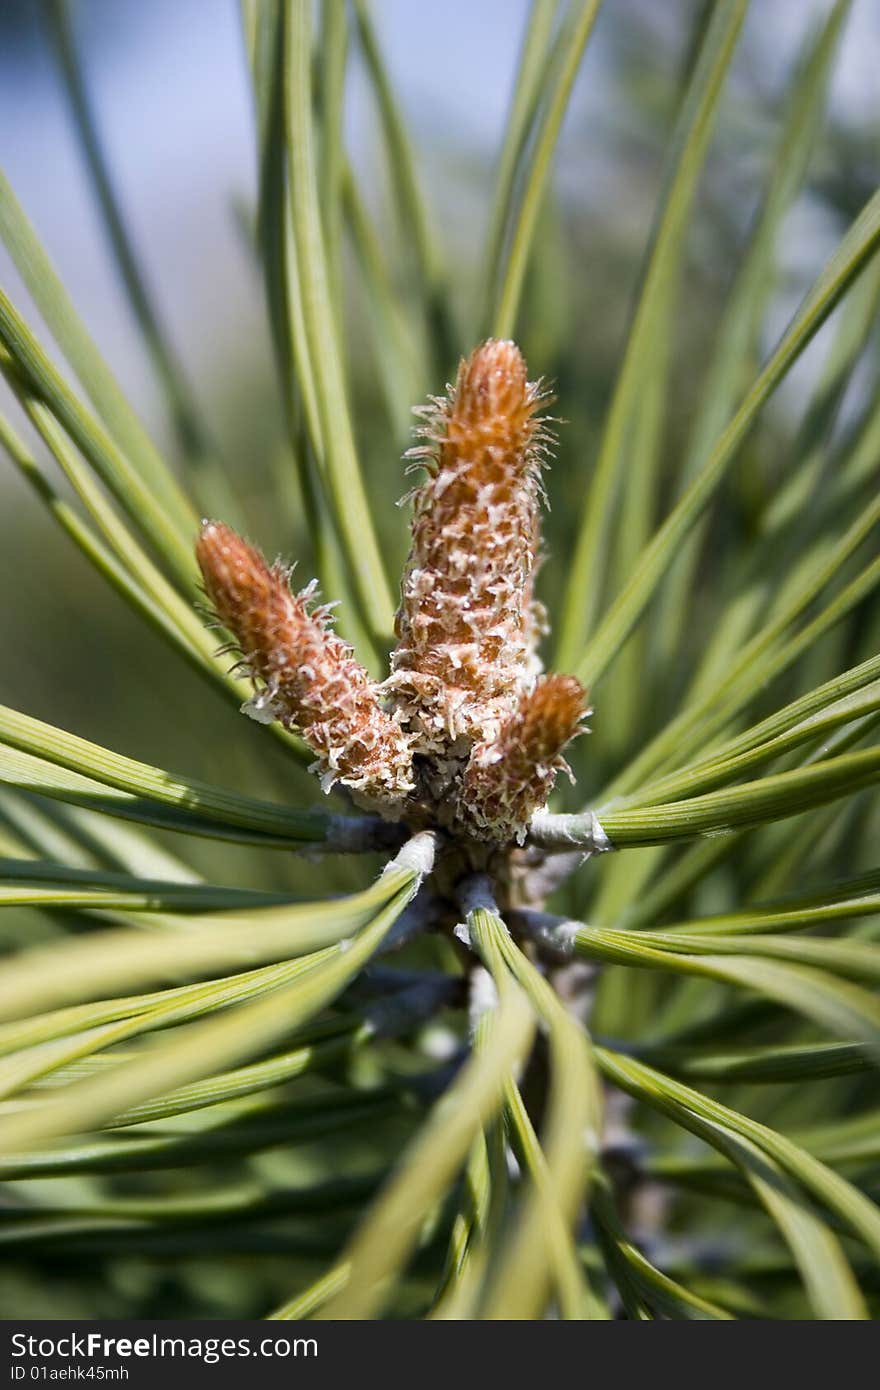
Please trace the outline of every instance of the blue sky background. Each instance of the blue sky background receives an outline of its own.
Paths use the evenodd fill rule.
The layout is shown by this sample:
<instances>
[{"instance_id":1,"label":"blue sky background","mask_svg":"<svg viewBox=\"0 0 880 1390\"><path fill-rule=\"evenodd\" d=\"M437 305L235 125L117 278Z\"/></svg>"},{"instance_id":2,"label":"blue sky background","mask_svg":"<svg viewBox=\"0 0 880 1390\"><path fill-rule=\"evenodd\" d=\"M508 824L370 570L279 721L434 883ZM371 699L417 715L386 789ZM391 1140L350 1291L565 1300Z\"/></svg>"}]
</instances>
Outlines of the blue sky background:
<instances>
[{"instance_id":1,"label":"blue sky background","mask_svg":"<svg viewBox=\"0 0 880 1390\"><path fill-rule=\"evenodd\" d=\"M268 357L260 301L233 205L252 196L255 179L251 114L237 4L226 0L79 0L74 13L93 95L124 208L164 319L190 368L204 380L222 355L246 345L255 367ZM526 7L525 0L374 0L374 11L404 107L411 121L444 239L477 241L485 208L474 197L473 171L490 171L504 117ZM0 11L0 160L66 282L124 383L150 417L155 414L156 394L110 265L69 124L51 53L40 30L38 0L6 0ZM641 14L652 40L644 49L645 82L672 63L691 0L608 0L576 91L560 154L559 177L567 195L588 202L616 189L603 133L626 119L625 94L616 89L608 57L619 29ZM829 7L828 0L760 0L747 22L740 67L764 88L783 82L804 32ZM856 0L842 46L832 97L833 110L852 124L877 123L880 7L875 0ZM362 82L352 81L348 111L349 141L354 157L373 180L371 115ZM0 249L0 278L21 299L17 278ZM814 265L815 245L799 237L799 254ZM467 187L454 193L455 169L468 170ZM621 189L620 219L630 215Z\"/></svg>"}]
</instances>

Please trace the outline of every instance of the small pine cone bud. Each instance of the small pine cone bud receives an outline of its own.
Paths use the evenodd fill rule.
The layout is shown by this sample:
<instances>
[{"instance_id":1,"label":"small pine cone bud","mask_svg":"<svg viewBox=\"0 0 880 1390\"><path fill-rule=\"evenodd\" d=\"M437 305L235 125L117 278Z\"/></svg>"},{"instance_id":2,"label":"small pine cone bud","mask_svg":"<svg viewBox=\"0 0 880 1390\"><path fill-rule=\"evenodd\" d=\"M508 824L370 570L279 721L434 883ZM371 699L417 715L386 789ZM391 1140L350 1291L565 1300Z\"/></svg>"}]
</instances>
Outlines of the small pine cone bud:
<instances>
[{"instance_id":1,"label":"small pine cone bud","mask_svg":"<svg viewBox=\"0 0 880 1390\"><path fill-rule=\"evenodd\" d=\"M532 600L532 579L539 547L540 462L548 440L547 424L536 414L546 397L538 383L528 383L526 364L515 343L489 339L460 364L455 386L423 410L425 444L409 452L430 474L415 494L411 549L404 574L389 688L418 735L417 751L439 753L462 737L469 744L492 737L535 672L536 611Z\"/></svg>"},{"instance_id":2,"label":"small pine cone bud","mask_svg":"<svg viewBox=\"0 0 880 1390\"><path fill-rule=\"evenodd\" d=\"M195 549L208 596L220 622L232 635L242 663L257 688L256 698L243 708L261 723L276 719L300 735L317 756L316 766L326 792L338 780L361 794L364 799L391 814L413 786L411 751L397 717L384 711L375 684L353 656L351 648L328 628L329 610L312 606L314 584L296 595L290 589L288 571L278 563L269 567L260 553L223 523L205 522Z\"/></svg>"},{"instance_id":3,"label":"small pine cone bud","mask_svg":"<svg viewBox=\"0 0 880 1390\"><path fill-rule=\"evenodd\" d=\"M539 678L532 690L521 694L518 706L502 727L496 740L475 745L464 773L459 796L459 819L476 837L508 843L514 839L522 843L533 814L546 805L559 770L569 770L561 751L580 731L587 713L585 690L573 676L554 674Z\"/></svg>"}]
</instances>

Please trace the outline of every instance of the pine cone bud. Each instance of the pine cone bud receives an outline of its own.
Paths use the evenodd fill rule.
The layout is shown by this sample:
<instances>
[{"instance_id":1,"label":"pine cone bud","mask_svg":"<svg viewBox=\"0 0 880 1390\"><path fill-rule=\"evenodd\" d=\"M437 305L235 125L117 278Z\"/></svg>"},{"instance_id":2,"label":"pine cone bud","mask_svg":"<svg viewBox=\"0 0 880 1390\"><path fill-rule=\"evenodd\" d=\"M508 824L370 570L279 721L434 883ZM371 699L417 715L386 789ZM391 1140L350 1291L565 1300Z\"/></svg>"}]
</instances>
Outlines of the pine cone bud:
<instances>
[{"instance_id":1,"label":"pine cone bud","mask_svg":"<svg viewBox=\"0 0 880 1390\"><path fill-rule=\"evenodd\" d=\"M317 766L325 791L339 780L390 814L413 787L412 761L409 743L397 717L384 710L376 687L347 644L329 629L329 610L312 606L314 584L296 595L290 589L288 572L279 563L269 567L260 553L223 523L205 522L202 527L196 552L208 595L220 622L232 634L244 668L259 691L246 710L264 723L276 719L300 735L317 756Z\"/></svg>"},{"instance_id":2,"label":"pine cone bud","mask_svg":"<svg viewBox=\"0 0 880 1390\"><path fill-rule=\"evenodd\" d=\"M454 388L422 411L427 444L410 451L430 473L416 493L411 550L404 575L390 688L418 735L417 751L437 754L461 737L471 743L491 737L514 706L521 689L534 676L536 626L531 583L539 545L540 460L548 439L546 424L535 414L545 398L538 383L527 382L525 361L513 342L489 340L461 362Z\"/></svg>"},{"instance_id":3,"label":"pine cone bud","mask_svg":"<svg viewBox=\"0 0 880 1390\"><path fill-rule=\"evenodd\" d=\"M464 773L459 799L459 819L477 838L507 842L516 838L521 844L533 815L547 803L559 770L568 770L561 751L580 731L587 713L585 690L573 676L554 674L539 678L533 689L520 695L518 706L502 727L496 739L475 745Z\"/></svg>"}]
</instances>

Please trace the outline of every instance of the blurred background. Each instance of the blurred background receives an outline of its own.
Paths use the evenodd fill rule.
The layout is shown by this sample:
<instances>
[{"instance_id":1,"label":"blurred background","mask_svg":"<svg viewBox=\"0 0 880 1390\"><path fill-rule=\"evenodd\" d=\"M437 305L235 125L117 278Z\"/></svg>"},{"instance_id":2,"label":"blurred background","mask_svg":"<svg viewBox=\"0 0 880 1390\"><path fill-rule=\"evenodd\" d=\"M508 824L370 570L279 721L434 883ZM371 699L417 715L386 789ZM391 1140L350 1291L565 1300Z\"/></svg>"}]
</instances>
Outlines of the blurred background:
<instances>
[{"instance_id":1,"label":"blurred background","mask_svg":"<svg viewBox=\"0 0 880 1390\"><path fill-rule=\"evenodd\" d=\"M313 559L284 433L253 233L257 146L239 12L232 0L75 0L70 7L74 35L121 207L157 313L189 380L223 467L224 482L214 485L211 509L225 515L225 487L251 540L296 562L304 583ZM702 0L607 0L579 76L560 141L553 192L545 207L518 335L533 372L554 380L564 429L548 481L547 560L540 578L542 597L553 610L616 368L662 174L682 74L708 6ZM201 685L95 575L10 467L0 458L0 701L151 763L276 797L313 801L317 788L277 758L265 735ZM494 174L527 7L523 0L373 0L372 13L417 150L419 176L451 281L459 350L466 351ZM162 449L175 460L180 449L114 266L75 133L42 0L3 0L0 10L0 161L85 322ZM829 0L766 0L751 6L698 197L677 326L665 446L673 459L686 436L713 335L765 183L787 85L808 37L829 12ZM841 234L877 183L880 5L854 0L832 81L827 121L802 194L788 216L765 346L774 339ZM381 374L367 326L369 309L349 247L346 266L348 367L359 437L390 573L398 572L408 546L401 453L409 445L407 421L383 406ZM407 230L394 219L373 100L355 43L349 57L347 140L355 175L403 304L413 278ZM120 1259L113 1281L82 1294L59 1282L54 1315L112 1315L117 1297L169 1316L161 1285L133 1287L155 1276ZM298 871L276 857L194 842L186 851L215 880L265 886L296 881ZM828 344L823 331L776 398L762 428L760 450L772 461L775 440L790 437ZM0 1279L0 1316L33 1310L34 1291L24 1274ZM48 336L2 248L0 280L49 348ZM198 1273L201 1307L223 1311L225 1266L207 1263ZM412 366L413 403L443 388L416 354ZM741 518L748 514L748 468L738 483ZM354 870L336 865L333 885L345 890ZM841 423L868 387L857 378ZM4 387L1 405L30 436ZM255 1286L254 1308L267 1301Z\"/></svg>"}]
</instances>

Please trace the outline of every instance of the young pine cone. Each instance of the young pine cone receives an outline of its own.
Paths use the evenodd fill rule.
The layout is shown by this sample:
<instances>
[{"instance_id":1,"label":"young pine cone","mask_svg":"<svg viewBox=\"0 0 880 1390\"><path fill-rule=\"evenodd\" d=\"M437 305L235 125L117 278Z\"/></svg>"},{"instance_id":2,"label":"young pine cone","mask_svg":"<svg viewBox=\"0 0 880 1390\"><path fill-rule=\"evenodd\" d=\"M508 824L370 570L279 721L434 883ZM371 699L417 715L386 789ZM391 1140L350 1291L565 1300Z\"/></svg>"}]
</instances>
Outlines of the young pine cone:
<instances>
[{"instance_id":1,"label":"young pine cone","mask_svg":"<svg viewBox=\"0 0 880 1390\"><path fill-rule=\"evenodd\" d=\"M404 575L389 687L416 734L416 752L440 754L461 739L468 745L492 737L537 669L535 645L542 621L531 594L539 542L540 466L548 429L536 412L546 398L539 384L527 382L525 360L513 342L489 340L461 362L454 387L423 410L426 444L409 452L427 468L429 476L415 493L412 544Z\"/></svg>"},{"instance_id":2,"label":"young pine cone","mask_svg":"<svg viewBox=\"0 0 880 1390\"><path fill-rule=\"evenodd\" d=\"M222 523L204 523L196 551L209 597L258 692L245 710L266 723L276 719L299 734L314 752L325 791L338 781L351 789L361 803L392 818L434 822L463 837L500 844L523 840L533 813L546 804L558 771L567 768L561 752L582 727L586 694L573 676L538 676L537 640L546 621L532 594L540 547L540 468L549 433L538 411L546 396L537 383L529 383L524 359L513 342L489 340L461 362L454 387L424 411L426 444L412 451L429 475L415 495L411 548L404 575L391 677L379 688L329 626L328 609L313 605L313 585L294 595L285 568L267 565L260 553ZM394 707L390 713L382 704L384 690Z\"/></svg>"},{"instance_id":3,"label":"young pine cone","mask_svg":"<svg viewBox=\"0 0 880 1390\"><path fill-rule=\"evenodd\" d=\"M588 715L585 690L573 676L553 674L539 678L534 688L521 694L517 708L507 719L495 739L475 746L465 769L459 795L459 820L476 838L521 843L534 813L545 806L559 770L569 770L561 752L582 729L582 721Z\"/></svg>"},{"instance_id":4,"label":"young pine cone","mask_svg":"<svg viewBox=\"0 0 880 1390\"><path fill-rule=\"evenodd\" d=\"M337 781L353 789L366 804L395 815L413 784L410 744L397 716L385 712L373 681L352 655L351 648L328 628L328 609L312 606L313 584L298 594L291 592L288 573L279 563L269 567L260 553L223 523L204 522L196 550L208 597L221 624L232 634L242 665L260 691L247 711L265 723L276 719L299 734L315 754L325 792Z\"/></svg>"}]
</instances>

